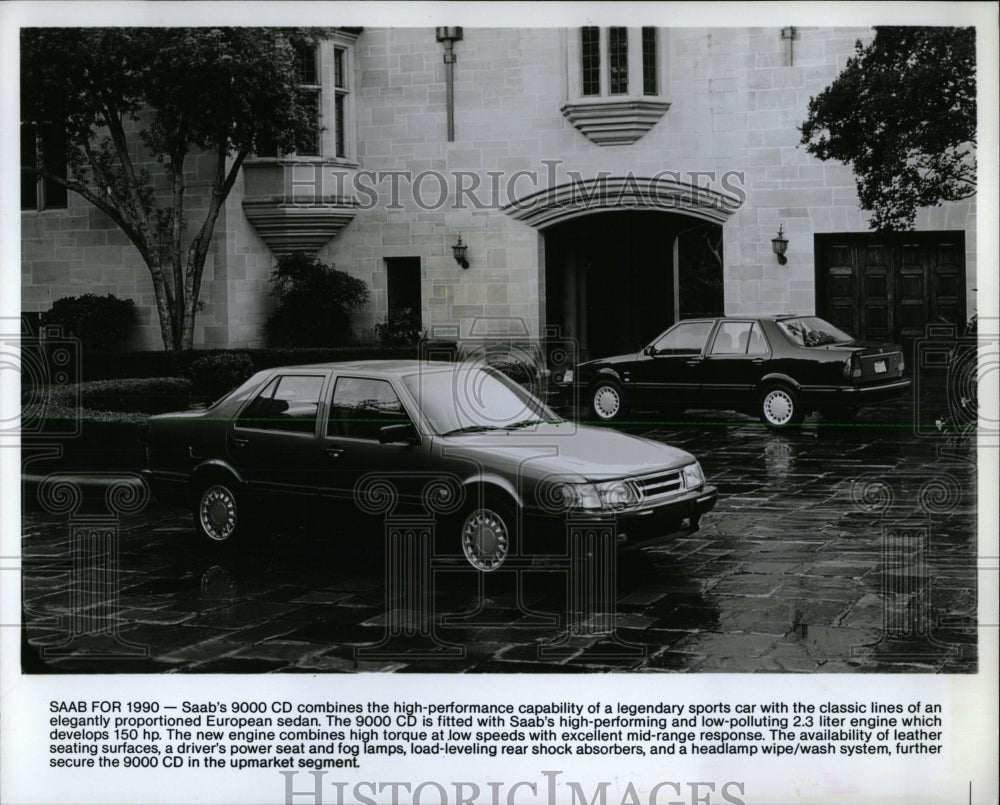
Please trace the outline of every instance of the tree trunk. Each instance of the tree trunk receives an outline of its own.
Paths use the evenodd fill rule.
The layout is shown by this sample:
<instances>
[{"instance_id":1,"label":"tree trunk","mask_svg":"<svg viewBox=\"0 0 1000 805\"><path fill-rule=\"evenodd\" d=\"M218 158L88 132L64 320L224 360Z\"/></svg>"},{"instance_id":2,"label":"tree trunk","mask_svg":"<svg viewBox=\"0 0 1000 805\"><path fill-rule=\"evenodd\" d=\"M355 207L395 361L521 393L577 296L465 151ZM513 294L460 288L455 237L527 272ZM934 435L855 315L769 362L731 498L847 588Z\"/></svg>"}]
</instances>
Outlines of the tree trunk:
<instances>
[{"instance_id":1,"label":"tree trunk","mask_svg":"<svg viewBox=\"0 0 1000 805\"><path fill-rule=\"evenodd\" d=\"M185 345L185 330L184 325L186 309L186 291L184 279L184 265L182 247L184 223L184 194L186 189L183 176L185 154L181 152L171 155L170 170L172 177L172 193L170 258L172 267L174 295L174 304L171 313L174 348L179 350L190 349L190 344Z\"/></svg>"}]
</instances>

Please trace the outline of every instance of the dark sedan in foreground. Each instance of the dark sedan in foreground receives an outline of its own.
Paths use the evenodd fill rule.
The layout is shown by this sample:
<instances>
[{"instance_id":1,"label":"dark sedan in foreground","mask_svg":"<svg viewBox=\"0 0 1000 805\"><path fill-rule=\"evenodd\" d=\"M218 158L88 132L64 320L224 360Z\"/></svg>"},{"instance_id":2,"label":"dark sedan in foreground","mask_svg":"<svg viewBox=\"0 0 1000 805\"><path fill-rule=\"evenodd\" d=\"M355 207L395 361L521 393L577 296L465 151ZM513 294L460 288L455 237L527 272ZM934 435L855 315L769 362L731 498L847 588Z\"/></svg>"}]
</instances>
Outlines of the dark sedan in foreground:
<instances>
[{"instance_id":1,"label":"dark sedan in foreground","mask_svg":"<svg viewBox=\"0 0 1000 805\"><path fill-rule=\"evenodd\" d=\"M392 517L404 512L438 516L436 552L463 558L477 571L494 571L511 558L536 553L534 535L565 536L567 518L581 518L591 524L614 524L617 544L628 547L697 532L700 516L714 507L717 496L693 455L664 444L608 430L589 428L561 419L533 395L494 368L442 362L372 361L284 367L262 371L207 409L153 416L147 438L148 468L145 473L159 497L185 501L191 506L196 530L209 544L231 543L259 524L270 502L295 506L325 502L344 515L361 512ZM321 526L338 520L315 520Z\"/></svg>"},{"instance_id":2,"label":"dark sedan in foreground","mask_svg":"<svg viewBox=\"0 0 1000 805\"><path fill-rule=\"evenodd\" d=\"M903 376L905 358L899 345L860 343L828 322L814 316L701 318L679 321L638 353L582 362L564 381L575 383L581 400L597 420L610 422L622 419L632 405L676 412L689 408L710 408L739 411L760 417L769 427L780 428L799 423L814 410L836 421L850 421L864 405L903 396L910 388L910 380Z\"/></svg>"}]
</instances>

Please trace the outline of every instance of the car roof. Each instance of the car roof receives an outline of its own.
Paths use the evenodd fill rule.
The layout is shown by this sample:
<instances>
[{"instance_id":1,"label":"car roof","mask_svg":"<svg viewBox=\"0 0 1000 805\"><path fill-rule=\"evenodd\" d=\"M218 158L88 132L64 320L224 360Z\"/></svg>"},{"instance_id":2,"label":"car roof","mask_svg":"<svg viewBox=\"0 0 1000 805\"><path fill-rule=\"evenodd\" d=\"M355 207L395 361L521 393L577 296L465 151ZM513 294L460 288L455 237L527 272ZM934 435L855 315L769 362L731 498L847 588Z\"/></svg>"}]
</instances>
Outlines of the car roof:
<instances>
[{"instance_id":1,"label":"car roof","mask_svg":"<svg viewBox=\"0 0 1000 805\"><path fill-rule=\"evenodd\" d=\"M290 365L272 367L271 371L281 371L291 369L335 370L360 371L391 375L399 375L419 371L444 371L457 369L463 364L444 361L422 361L414 359L379 359L375 360L360 360Z\"/></svg>"},{"instance_id":2,"label":"car roof","mask_svg":"<svg viewBox=\"0 0 1000 805\"><path fill-rule=\"evenodd\" d=\"M746 314L742 315L738 314L723 316L698 316L682 319L677 322L684 321L722 321L729 320L744 321L748 320L769 321L778 321L806 317L815 317L816 314L790 313L782 314Z\"/></svg>"}]
</instances>

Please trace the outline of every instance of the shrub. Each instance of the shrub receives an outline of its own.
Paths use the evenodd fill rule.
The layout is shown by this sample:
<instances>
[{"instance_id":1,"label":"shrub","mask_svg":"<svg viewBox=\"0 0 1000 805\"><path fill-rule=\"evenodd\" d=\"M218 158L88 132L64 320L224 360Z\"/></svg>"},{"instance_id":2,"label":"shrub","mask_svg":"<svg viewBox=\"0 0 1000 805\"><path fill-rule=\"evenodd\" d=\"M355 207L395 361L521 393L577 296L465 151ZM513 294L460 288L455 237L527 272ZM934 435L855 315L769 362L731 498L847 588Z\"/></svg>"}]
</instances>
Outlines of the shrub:
<instances>
[{"instance_id":1,"label":"shrub","mask_svg":"<svg viewBox=\"0 0 1000 805\"><path fill-rule=\"evenodd\" d=\"M123 348L126 337L136 318L135 303L130 299L120 299L110 294L103 296L86 294L78 297L65 297L55 301L51 309L41 316L41 324L46 326L57 325L63 327L63 335L78 337L84 350L119 350Z\"/></svg>"},{"instance_id":2,"label":"shrub","mask_svg":"<svg viewBox=\"0 0 1000 805\"><path fill-rule=\"evenodd\" d=\"M191 391L191 382L185 378L132 378L126 379L95 381L51 387L46 402L46 413L76 405L78 397L80 415L85 419L101 418L101 415L109 412L147 414L157 414L188 408Z\"/></svg>"},{"instance_id":3,"label":"shrub","mask_svg":"<svg viewBox=\"0 0 1000 805\"><path fill-rule=\"evenodd\" d=\"M364 282L324 264L313 255L291 254L280 257L270 279L272 296L277 300L277 308L265 324L269 342L273 346L302 347L332 346L347 343L353 336L350 326L350 311L365 305L369 298L369 289Z\"/></svg>"},{"instance_id":4,"label":"shrub","mask_svg":"<svg viewBox=\"0 0 1000 805\"><path fill-rule=\"evenodd\" d=\"M191 363L186 372L187 377L191 380L194 394L201 397L216 399L243 382L254 373L254 363L247 354L232 352L217 352L198 358Z\"/></svg>"},{"instance_id":5,"label":"shrub","mask_svg":"<svg viewBox=\"0 0 1000 805\"><path fill-rule=\"evenodd\" d=\"M419 312L407 307L402 309L392 316L386 318L385 322L377 323L374 327L375 335L380 344L387 347L396 346L412 346L417 344L423 336L421 316Z\"/></svg>"},{"instance_id":6,"label":"shrub","mask_svg":"<svg viewBox=\"0 0 1000 805\"><path fill-rule=\"evenodd\" d=\"M131 378L118 380L96 381L50 387L40 399L36 393L32 402L22 411L22 416L44 418L37 435L44 439L47 433L56 434L66 433L66 421L78 423L79 431L73 438L64 440L62 458L45 458L31 465L36 471L55 468L64 469L75 467L90 470L97 468L138 469L144 465L144 436L150 415L187 408L191 385L186 378Z\"/></svg>"}]
</instances>

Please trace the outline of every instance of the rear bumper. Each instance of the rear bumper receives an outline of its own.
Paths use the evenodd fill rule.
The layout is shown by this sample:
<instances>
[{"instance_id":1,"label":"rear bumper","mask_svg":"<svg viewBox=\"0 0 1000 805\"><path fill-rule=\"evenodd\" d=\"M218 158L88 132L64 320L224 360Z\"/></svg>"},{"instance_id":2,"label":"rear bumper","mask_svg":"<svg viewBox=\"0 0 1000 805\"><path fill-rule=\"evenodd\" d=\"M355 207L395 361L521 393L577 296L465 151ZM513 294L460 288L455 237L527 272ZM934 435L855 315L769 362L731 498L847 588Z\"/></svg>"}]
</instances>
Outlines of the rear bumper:
<instances>
[{"instance_id":1,"label":"rear bumper","mask_svg":"<svg viewBox=\"0 0 1000 805\"><path fill-rule=\"evenodd\" d=\"M887 382L857 386L803 387L802 392L806 401L818 405L862 406L867 404L897 399L906 396L912 385L910 378L898 378Z\"/></svg>"}]
</instances>

